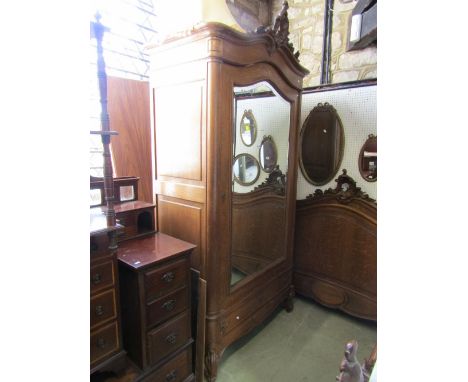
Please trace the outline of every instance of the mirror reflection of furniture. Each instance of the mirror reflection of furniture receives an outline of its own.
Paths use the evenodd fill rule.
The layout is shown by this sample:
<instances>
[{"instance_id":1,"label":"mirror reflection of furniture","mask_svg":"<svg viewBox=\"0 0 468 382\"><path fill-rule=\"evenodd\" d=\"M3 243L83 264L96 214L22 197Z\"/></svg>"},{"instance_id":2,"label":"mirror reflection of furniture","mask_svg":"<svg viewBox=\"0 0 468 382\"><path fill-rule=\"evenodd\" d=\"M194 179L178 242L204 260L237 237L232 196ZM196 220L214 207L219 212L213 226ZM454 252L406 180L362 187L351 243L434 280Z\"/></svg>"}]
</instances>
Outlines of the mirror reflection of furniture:
<instances>
[{"instance_id":1,"label":"mirror reflection of furniture","mask_svg":"<svg viewBox=\"0 0 468 382\"><path fill-rule=\"evenodd\" d=\"M233 171L233 176L235 181L244 186L248 186L254 184L257 180L260 174L260 168L257 160L251 154L242 153L234 158Z\"/></svg>"},{"instance_id":2,"label":"mirror reflection of furniture","mask_svg":"<svg viewBox=\"0 0 468 382\"><path fill-rule=\"evenodd\" d=\"M273 139L271 135L269 135L264 137L262 141L260 146L259 155L260 165L263 171L270 173L273 171L277 163L278 158L277 149Z\"/></svg>"},{"instance_id":3,"label":"mirror reflection of furniture","mask_svg":"<svg viewBox=\"0 0 468 382\"><path fill-rule=\"evenodd\" d=\"M139 178L131 176L125 176L121 177L117 177L113 179L114 187L113 187L115 203L121 203L121 202L138 200L138 186ZM92 206L105 205L104 190L104 182L103 178L95 177L91 176L90 181L90 205Z\"/></svg>"},{"instance_id":4,"label":"mirror reflection of furniture","mask_svg":"<svg viewBox=\"0 0 468 382\"><path fill-rule=\"evenodd\" d=\"M302 173L308 182L317 186L327 184L334 177L338 170L342 160L344 148L344 130L340 119L334 107L328 103L319 103L309 114L302 127L300 135L300 150L299 161Z\"/></svg>"},{"instance_id":5,"label":"mirror reflection of furniture","mask_svg":"<svg viewBox=\"0 0 468 382\"><path fill-rule=\"evenodd\" d=\"M372 134L369 134L368 138L363 145L360 152L358 161L360 174L366 181L371 182L375 182L377 179L377 137Z\"/></svg>"},{"instance_id":6,"label":"mirror reflection of furniture","mask_svg":"<svg viewBox=\"0 0 468 382\"><path fill-rule=\"evenodd\" d=\"M252 110L245 110L240 123L240 135L243 143L247 146L252 146L256 140L257 130L257 124L254 116Z\"/></svg>"},{"instance_id":7,"label":"mirror reflection of furniture","mask_svg":"<svg viewBox=\"0 0 468 382\"><path fill-rule=\"evenodd\" d=\"M298 63L289 43L285 8L275 27L256 33L241 33L218 23L207 23L196 27L184 34L173 36L161 44L148 48L152 66L150 83L154 109L154 151L156 157L153 161L159 231L197 245L191 258L191 266L200 272L200 279L206 282L206 316L197 324L206 328L205 336L197 338L197 360L204 359L204 371L208 382L216 381L218 364L226 348L262 323L280 306L292 310L292 259L294 220L294 212L296 201L298 124L303 77L309 72ZM278 235L277 257L272 261L262 252L269 263L231 286L233 244L236 240L238 225L233 209L239 193L247 196L256 185L243 186L233 181L233 160L240 152L257 156L259 147L244 145L238 131L244 110L254 111L259 135L273 135L278 148L278 165L285 174L274 173L271 182L260 178L256 181L266 190L259 194L255 207L268 215L268 209L276 203L283 208L282 218L275 230L281 230ZM243 225L251 243L272 241L272 222L263 221L259 226L243 220ZM263 130L262 113L286 122L276 130L286 133L284 139ZM269 85L262 99L254 92L251 97L241 96L237 88L259 88L257 84ZM284 107L286 114L273 108L263 113L256 107L246 106L250 99L261 106L271 101ZM182 103L185 110L174 120L174 110L179 110ZM276 202L271 202L272 198L266 194L276 195ZM250 254L257 248L248 248Z\"/></svg>"}]
</instances>

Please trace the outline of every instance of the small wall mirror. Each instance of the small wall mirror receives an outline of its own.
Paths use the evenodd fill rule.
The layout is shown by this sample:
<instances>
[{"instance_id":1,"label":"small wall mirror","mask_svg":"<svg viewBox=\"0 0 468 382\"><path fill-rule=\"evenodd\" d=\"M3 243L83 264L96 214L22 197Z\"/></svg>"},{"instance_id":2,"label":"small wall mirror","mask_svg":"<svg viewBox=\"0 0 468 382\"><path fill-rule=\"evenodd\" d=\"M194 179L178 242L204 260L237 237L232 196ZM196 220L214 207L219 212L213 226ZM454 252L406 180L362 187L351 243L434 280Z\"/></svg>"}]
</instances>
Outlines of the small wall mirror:
<instances>
[{"instance_id":1,"label":"small wall mirror","mask_svg":"<svg viewBox=\"0 0 468 382\"><path fill-rule=\"evenodd\" d=\"M134 188L131 184L130 186L120 186L120 200L121 202L135 200L135 197Z\"/></svg>"},{"instance_id":2,"label":"small wall mirror","mask_svg":"<svg viewBox=\"0 0 468 382\"><path fill-rule=\"evenodd\" d=\"M247 186L251 185L256 182L260 174L260 169L258 161L250 154L242 153L234 158L233 170L234 180L243 186Z\"/></svg>"},{"instance_id":3,"label":"small wall mirror","mask_svg":"<svg viewBox=\"0 0 468 382\"><path fill-rule=\"evenodd\" d=\"M264 137L262 141L260 146L259 155L260 165L263 171L270 173L273 171L277 163L278 156L277 149L272 137L270 135Z\"/></svg>"},{"instance_id":4,"label":"small wall mirror","mask_svg":"<svg viewBox=\"0 0 468 382\"><path fill-rule=\"evenodd\" d=\"M365 180L369 182L373 182L377 180L377 137L372 134L370 134L361 149L358 162L360 174Z\"/></svg>"},{"instance_id":5,"label":"small wall mirror","mask_svg":"<svg viewBox=\"0 0 468 382\"><path fill-rule=\"evenodd\" d=\"M306 180L312 184L319 186L328 183L336 174L340 166L342 160L344 147L344 132L342 123L334 107L328 103L319 103L309 114L302 127L300 135L300 147L299 160L301 170Z\"/></svg>"},{"instance_id":6,"label":"small wall mirror","mask_svg":"<svg viewBox=\"0 0 468 382\"><path fill-rule=\"evenodd\" d=\"M242 141L247 147L253 145L256 139L257 129L257 124L254 116L252 110L245 110L240 123L240 133Z\"/></svg>"}]
</instances>

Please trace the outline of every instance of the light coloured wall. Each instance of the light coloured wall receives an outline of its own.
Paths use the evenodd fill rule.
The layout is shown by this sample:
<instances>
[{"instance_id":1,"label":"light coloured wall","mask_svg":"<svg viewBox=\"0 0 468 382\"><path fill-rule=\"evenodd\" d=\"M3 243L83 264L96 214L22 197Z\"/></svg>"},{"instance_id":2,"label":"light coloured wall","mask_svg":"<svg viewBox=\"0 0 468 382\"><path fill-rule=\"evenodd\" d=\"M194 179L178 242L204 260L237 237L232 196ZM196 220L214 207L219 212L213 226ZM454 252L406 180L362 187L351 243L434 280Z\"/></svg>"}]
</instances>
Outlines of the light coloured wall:
<instances>
[{"instance_id":1,"label":"light coloured wall","mask_svg":"<svg viewBox=\"0 0 468 382\"><path fill-rule=\"evenodd\" d=\"M377 104L376 91L377 85L329 91L317 93L304 94L302 97L302 108L299 129L301 129L306 118L312 109L319 103L323 103L327 102L334 106L342 122L344 131L345 139L343 158L341 165L336 175L330 182L323 186L317 187L307 182L304 177L299 167L298 172L297 195L297 199L303 199L308 195L315 192L315 189L319 188L323 190L336 187L335 179L342 173L342 169L346 169L348 174L356 181L357 185L373 199L377 199L377 182L367 182L360 176L358 165L358 159L361 148L370 133L377 135Z\"/></svg>"},{"instance_id":2,"label":"light coloured wall","mask_svg":"<svg viewBox=\"0 0 468 382\"><path fill-rule=\"evenodd\" d=\"M290 0L288 12L290 34L289 39L300 53L299 59L302 65L310 71L309 75L305 77L303 87L318 86L320 82L323 40L325 0ZM332 24L331 59L330 69L331 75L331 83L339 83L351 81L377 78L377 50L376 46L354 51L346 52L346 43L348 36L348 25L350 16L356 2L344 4L338 0L334 0L334 6ZM282 0L273 0L273 18L278 14L282 6Z\"/></svg>"},{"instance_id":3,"label":"light coloured wall","mask_svg":"<svg viewBox=\"0 0 468 382\"><path fill-rule=\"evenodd\" d=\"M289 133L288 129L290 117L290 104L284 100L281 100L276 97L269 97L239 100L237 104L236 125L236 149L235 156L241 153L248 153L255 157L260 164L259 155L259 151L262 140L265 135L271 135L276 145L278 153L278 164L282 172L286 174L288 157ZM240 122L244 111L251 109L257 122L257 136L253 146L246 146L242 141L240 137ZM257 181L251 186L243 186L234 181L234 191L244 193L252 190L266 179L269 174L260 169L260 175Z\"/></svg>"}]
</instances>

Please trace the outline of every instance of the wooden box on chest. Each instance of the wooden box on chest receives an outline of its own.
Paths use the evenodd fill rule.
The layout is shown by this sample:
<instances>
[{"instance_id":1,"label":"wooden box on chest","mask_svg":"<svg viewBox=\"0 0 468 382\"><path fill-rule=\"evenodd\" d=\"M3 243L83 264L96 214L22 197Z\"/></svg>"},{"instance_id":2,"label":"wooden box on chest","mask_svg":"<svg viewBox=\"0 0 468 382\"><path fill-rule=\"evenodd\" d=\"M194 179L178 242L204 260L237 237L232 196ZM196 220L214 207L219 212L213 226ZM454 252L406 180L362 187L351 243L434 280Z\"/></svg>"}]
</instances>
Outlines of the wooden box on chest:
<instances>
[{"instance_id":1,"label":"wooden box on chest","mask_svg":"<svg viewBox=\"0 0 468 382\"><path fill-rule=\"evenodd\" d=\"M122 321L124 345L130 359L143 371L139 380L150 381L184 381L193 377L190 290L190 254L196 246L160 233L151 236L122 242L118 251L120 284L121 288Z\"/></svg>"},{"instance_id":2,"label":"wooden box on chest","mask_svg":"<svg viewBox=\"0 0 468 382\"><path fill-rule=\"evenodd\" d=\"M157 223L159 231L196 244L191 260L191 266L200 272L200 278L206 282L206 322L199 322L206 330L205 351L205 374L210 382L216 379L218 361L226 347L261 323L283 302L292 309L292 256L297 167L296 150L302 79L307 72L297 61L282 30L264 30L258 33L244 34L217 23L207 23L184 34L168 39L162 44L148 48L151 59L150 85L152 93L153 138L154 148L153 174L156 197ZM236 178L233 172L236 157L248 152L252 154L243 161L257 161L257 177L250 183L238 179L250 176L247 172ZM264 170L261 155L262 136L271 138L277 146L276 166ZM256 139L246 143L238 129L244 125L243 111L251 110L256 119Z\"/></svg>"}]
</instances>

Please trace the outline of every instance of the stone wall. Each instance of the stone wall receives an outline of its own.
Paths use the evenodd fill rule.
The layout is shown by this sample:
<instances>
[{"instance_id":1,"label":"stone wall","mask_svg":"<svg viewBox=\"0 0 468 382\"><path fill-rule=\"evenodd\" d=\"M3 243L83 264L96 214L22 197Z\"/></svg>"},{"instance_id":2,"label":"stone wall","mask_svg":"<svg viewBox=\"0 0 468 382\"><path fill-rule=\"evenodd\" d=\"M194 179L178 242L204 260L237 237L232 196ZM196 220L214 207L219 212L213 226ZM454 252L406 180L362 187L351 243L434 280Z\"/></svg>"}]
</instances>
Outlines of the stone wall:
<instances>
[{"instance_id":1,"label":"stone wall","mask_svg":"<svg viewBox=\"0 0 468 382\"><path fill-rule=\"evenodd\" d=\"M304 80L304 87L320 85L320 79L323 43L324 22L325 0L289 0L288 14L290 25L290 39L296 49L300 51L299 59L302 65L309 69L310 73ZM351 81L377 78L377 48L373 46L354 51L346 52L346 44L348 36L348 25L351 13L356 3L355 1L345 4L338 0L334 0L334 5L332 25L331 58L330 70L331 74L331 83L338 83ZM273 20L281 9L283 0L273 0L272 7Z\"/></svg>"}]
</instances>

